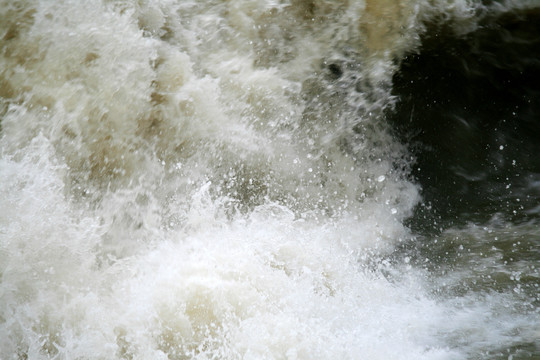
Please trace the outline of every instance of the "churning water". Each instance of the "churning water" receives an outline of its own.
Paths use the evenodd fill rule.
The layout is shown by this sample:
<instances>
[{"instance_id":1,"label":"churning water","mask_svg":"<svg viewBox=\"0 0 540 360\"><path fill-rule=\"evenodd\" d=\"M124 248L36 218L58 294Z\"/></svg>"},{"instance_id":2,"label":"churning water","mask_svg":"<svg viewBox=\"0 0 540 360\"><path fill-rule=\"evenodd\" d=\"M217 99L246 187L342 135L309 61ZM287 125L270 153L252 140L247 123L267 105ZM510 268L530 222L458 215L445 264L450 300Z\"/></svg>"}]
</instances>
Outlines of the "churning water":
<instances>
[{"instance_id":1,"label":"churning water","mask_svg":"<svg viewBox=\"0 0 540 360\"><path fill-rule=\"evenodd\" d=\"M540 178L539 83L540 6L536 1L396 0L204 0L101 0L1 0L0 15L0 359L540 359Z\"/></svg>"}]
</instances>

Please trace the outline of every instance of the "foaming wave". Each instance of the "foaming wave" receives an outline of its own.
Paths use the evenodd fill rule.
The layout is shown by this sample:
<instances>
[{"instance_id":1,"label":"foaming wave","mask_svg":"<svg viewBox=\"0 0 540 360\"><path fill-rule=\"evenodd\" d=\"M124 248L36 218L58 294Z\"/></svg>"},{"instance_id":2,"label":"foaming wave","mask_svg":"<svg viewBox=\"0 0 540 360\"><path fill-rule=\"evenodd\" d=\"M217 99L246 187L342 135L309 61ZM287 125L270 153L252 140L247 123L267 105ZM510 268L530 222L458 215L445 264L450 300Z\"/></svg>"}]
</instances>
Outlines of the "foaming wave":
<instances>
[{"instance_id":1,"label":"foaming wave","mask_svg":"<svg viewBox=\"0 0 540 360\"><path fill-rule=\"evenodd\" d=\"M105 236L112 225L103 220L75 213L62 194L62 167L28 156L17 162L3 161L2 209L13 208L13 213L3 213L2 226L6 241L2 242L2 327L2 350L20 357L39 358L57 357L160 358L268 358L289 357L306 358L355 357L358 353L383 358L402 352L405 358L447 358L448 352L434 344L426 345L441 313L434 302L421 295L422 290L412 277L408 283L392 284L379 274L376 267L363 265L357 260L367 256L378 257L379 249L366 252L364 242L386 246L374 221L343 220L332 225L297 219L292 211L278 204L269 204L258 207L246 217L238 217L232 223L220 209L223 205L213 201L206 185L195 194L183 228L163 230L147 229L154 232L153 243L142 243L144 231L115 233L116 238L133 236L131 247L140 247L137 253L118 258L106 248ZM43 152L51 146L40 136L30 144Z\"/></svg>"},{"instance_id":2,"label":"foaming wave","mask_svg":"<svg viewBox=\"0 0 540 360\"><path fill-rule=\"evenodd\" d=\"M383 115L396 101L391 95L391 78L402 56L418 45L423 22L433 12L469 19L474 11L468 2L314 1L145 2L123 1L0 2L2 51L0 55L1 113L0 263L2 273L0 319L1 349L15 358L353 358L357 357L414 359L459 358L460 354L448 349L437 333L448 309L428 296L419 274L408 266L397 281L383 275L402 268L384 258L412 236L403 223L419 200L418 189L408 176L411 159L404 145L394 140Z\"/></svg>"}]
</instances>

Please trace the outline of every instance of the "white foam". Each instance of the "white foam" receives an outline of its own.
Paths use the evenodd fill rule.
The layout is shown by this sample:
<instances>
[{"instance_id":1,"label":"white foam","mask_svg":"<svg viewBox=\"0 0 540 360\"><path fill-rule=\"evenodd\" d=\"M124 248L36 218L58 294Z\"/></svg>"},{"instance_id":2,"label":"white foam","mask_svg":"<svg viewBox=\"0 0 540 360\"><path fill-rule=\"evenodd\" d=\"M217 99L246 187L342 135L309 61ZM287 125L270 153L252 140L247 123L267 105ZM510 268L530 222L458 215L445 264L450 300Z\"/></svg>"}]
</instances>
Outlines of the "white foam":
<instances>
[{"instance_id":1,"label":"white foam","mask_svg":"<svg viewBox=\"0 0 540 360\"><path fill-rule=\"evenodd\" d=\"M423 20L436 11L471 15L469 2L360 2L312 2L240 1L220 2L125 1L0 2L0 36L4 47L0 57L1 112L0 205L0 349L10 358L173 358L297 358L450 359L463 357L459 350L448 349L442 324L455 306L435 302L416 270L390 263L385 257L411 235L403 223L419 200L418 188L408 180L408 159L405 147L392 138L384 121L384 110L394 104L389 85L399 57L418 45ZM327 66L335 61L342 76L333 82ZM382 275L389 272L402 272L398 282Z\"/></svg>"}]
</instances>

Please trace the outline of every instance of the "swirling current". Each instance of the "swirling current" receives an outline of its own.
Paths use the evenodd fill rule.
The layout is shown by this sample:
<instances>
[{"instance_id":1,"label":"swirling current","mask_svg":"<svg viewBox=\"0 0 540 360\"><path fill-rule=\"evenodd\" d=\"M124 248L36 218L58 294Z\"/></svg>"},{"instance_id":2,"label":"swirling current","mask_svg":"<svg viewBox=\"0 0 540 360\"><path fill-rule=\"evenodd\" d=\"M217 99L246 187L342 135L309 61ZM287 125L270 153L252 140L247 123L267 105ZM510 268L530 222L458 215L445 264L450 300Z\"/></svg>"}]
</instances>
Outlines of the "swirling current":
<instances>
[{"instance_id":1,"label":"swirling current","mask_svg":"<svg viewBox=\"0 0 540 360\"><path fill-rule=\"evenodd\" d=\"M89 0L0 0L0 359L540 359L540 82L540 4L534 0L263 0Z\"/></svg>"}]
</instances>

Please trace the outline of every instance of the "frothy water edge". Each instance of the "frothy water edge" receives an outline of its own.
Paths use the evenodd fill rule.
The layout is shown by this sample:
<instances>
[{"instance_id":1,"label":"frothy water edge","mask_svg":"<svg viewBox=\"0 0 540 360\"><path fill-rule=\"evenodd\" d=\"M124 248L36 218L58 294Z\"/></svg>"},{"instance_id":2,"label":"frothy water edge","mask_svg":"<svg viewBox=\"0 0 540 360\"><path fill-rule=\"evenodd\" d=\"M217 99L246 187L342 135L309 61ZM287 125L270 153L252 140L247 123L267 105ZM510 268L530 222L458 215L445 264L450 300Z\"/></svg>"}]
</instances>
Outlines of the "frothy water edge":
<instances>
[{"instance_id":1,"label":"frothy water edge","mask_svg":"<svg viewBox=\"0 0 540 360\"><path fill-rule=\"evenodd\" d=\"M1 2L2 34L0 202L0 306L0 349L11 358L254 358L341 358L458 359L501 352L523 343L532 345L540 333L536 309L516 309L516 293L489 291L463 296L442 296L436 292L445 286L431 282L452 280L405 252L395 254L415 237L403 224L419 201L418 188L409 177L412 160L405 146L392 137L383 113L394 105L390 84L399 57L418 46L425 19L441 16L460 32L473 30L482 7L466 2L317 2L265 3L253 1L160 3L130 2L7 2ZM507 9L517 5L509 2L492 8Z\"/></svg>"}]
</instances>

